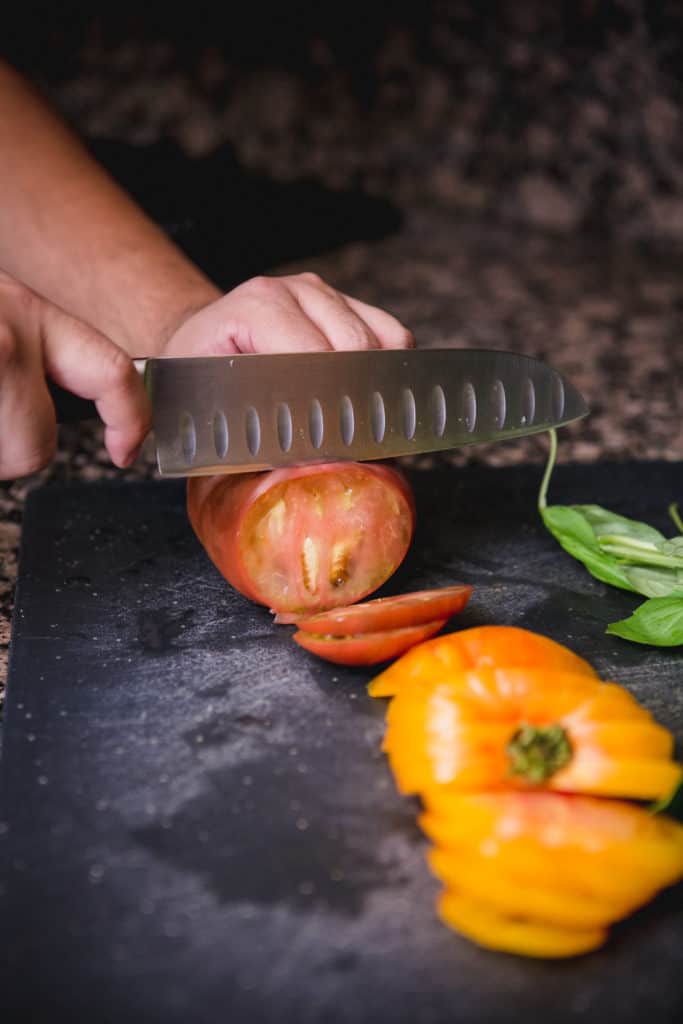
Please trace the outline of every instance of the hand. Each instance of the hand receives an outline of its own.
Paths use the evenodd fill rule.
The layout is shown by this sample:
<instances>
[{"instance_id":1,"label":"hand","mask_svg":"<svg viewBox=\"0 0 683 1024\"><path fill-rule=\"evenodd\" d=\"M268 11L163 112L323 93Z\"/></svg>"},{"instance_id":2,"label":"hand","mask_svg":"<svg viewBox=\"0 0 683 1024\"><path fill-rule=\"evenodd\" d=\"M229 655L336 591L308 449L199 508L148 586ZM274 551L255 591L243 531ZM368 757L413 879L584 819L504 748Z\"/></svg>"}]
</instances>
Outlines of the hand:
<instances>
[{"instance_id":1,"label":"hand","mask_svg":"<svg viewBox=\"0 0 683 1024\"><path fill-rule=\"evenodd\" d=\"M165 356L219 355L233 353L272 353L300 351L393 348L408 348L414 345L413 336L399 321L387 312L336 291L315 274L304 273L290 276L253 278L188 317L173 334L161 354Z\"/></svg>"},{"instance_id":2,"label":"hand","mask_svg":"<svg viewBox=\"0 0 683 1024\"><path fill-rule=\"evenodd\" d=\"M46 383L46 377L81 397L94 400L105 427L105 443L113 462L120 467L128 466L135 458L151 423L149 404L143 385L128 355L101 333L71 316L4 273L0 271L0 479L14 479L36 471L51 462L57 443L57 428L54 409Z\"/></svg>"}]
</instances>

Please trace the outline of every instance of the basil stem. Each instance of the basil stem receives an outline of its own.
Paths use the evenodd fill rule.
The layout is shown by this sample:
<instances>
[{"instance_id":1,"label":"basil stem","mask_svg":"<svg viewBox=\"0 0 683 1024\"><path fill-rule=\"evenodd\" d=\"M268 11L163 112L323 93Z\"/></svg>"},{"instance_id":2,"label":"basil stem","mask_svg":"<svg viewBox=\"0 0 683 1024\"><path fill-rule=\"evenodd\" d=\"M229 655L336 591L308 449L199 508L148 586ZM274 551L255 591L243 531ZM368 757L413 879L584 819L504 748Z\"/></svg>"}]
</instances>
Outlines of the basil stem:
<instances>
[{"instance_id":1,"label":"basil stem","mask_svg":"<svg viewBox=\"0 0 683 1024\"><path fill-rule=\"evenodd\" d=\"M608 625L607 632L631 641L658 646L683 646L683 535L669 539L649 525L617 514L597 505L549 506L547 502L549 483L557 458L557 434L551 429L548 459L538 494L538 509L545 526L567 552L582 563L594 577L613 586L641 594L648 598L630 617ZM667 510L675 526L683 533L683 523L676 504L672 503Z\"/></svg>"}]
</instances>

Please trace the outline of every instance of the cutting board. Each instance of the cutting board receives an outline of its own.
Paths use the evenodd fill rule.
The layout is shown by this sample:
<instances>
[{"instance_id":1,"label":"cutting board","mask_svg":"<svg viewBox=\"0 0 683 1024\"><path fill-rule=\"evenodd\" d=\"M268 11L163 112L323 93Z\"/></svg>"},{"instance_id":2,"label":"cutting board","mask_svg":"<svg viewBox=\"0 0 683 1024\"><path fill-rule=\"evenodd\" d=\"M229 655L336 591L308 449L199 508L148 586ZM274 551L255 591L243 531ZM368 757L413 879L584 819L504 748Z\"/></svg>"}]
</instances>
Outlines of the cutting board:
<instances>
[{"instance_id":1,"label":"cutting board","mask_svg":"<svg viewBox=\"0 0 683 1024\"><path fill-rule=\"evenodd\" d=\"M614 930L606 947L593 955L561 963L531 961L481 950L440 925L433 910L438 887L424 864L425 843L415 824L416 802L398 797L380 748L386 704L366 696L371 671L336 668L300 650L268 614L233 591L211 565L187 524L181 482L117 483L58 485L34 492L27 503L16 601L0 780L5 976L0 987L3 1020L197 1024L224 1021L258 1024L509 1022L522 1020L672 1022L682 1007L680 887ZM444 466L413 474L420 526L410 555L384 593L462 581L474 584L472 602L451 628L496 622L543 631L593 661L599 672L628 686L680 740L683 735L683 653L633 645L604 635L605 623L630 613L638 599L596 582L543 531L534 505L541 468L452 470ZM553 501L594 501L667 529L666 505L683 494L681 465L652 463L559 467L552 484Z\"/></svg>"}]
</instances>

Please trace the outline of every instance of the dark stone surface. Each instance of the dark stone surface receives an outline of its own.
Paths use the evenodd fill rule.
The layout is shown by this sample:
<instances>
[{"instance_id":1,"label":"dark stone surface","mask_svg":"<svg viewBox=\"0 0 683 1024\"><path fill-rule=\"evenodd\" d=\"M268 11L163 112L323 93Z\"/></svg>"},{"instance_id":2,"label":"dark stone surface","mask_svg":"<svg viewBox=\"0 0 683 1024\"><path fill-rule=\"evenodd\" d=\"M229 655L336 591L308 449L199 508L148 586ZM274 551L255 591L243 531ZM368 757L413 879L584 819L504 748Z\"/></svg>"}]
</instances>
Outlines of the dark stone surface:
<instances>
[{"instance_id":1,"label":"dark stone surface","mask_svg":"<svg viewBox=\"0 0 683 1024\"><path fill-rule=\"evenodd\" d=\"M219 1020L305 1024L316 1022L505 1022L551 1015L553 1022L673 1022L680 1010L681 887L614 930L604 950L568 963L536 962L483 952L439 925L432 908L437 889L426 868L413 802L399 799L380 751L384 706L365 695L369 671L335 668L292 645L289 627L273 627L269 613L234 593L211 566L186 522L182 483L108 483L48 486L31 494L26 508L0 778L2 875L3 1021L212 1022ZM683 651L638 647L604 635L605 622L628 613L638 599L593 581L542 529L534 506L539 467L473 468L464 475L440 463L430 472L413 472L420 526L412 552L384 592L464 581L475 584L474 596L455 628L486 622L511 623L545 632L589 658L603 675L624 683L683 740ZM683 482L680 463L559 466L553 485L553 501L596 501L666 528L666 505Z\"/></svg>"}]
</instances>

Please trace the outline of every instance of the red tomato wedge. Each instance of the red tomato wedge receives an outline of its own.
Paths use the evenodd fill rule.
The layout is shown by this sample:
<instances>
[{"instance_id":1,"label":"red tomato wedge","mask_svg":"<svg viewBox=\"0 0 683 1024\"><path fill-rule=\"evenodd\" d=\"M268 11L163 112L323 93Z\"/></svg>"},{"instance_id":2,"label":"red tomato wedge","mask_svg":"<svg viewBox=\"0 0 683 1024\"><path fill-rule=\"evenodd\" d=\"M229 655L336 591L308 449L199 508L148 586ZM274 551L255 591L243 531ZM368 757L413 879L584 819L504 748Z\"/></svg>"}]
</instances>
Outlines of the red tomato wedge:
<instances>
[{"instance_id":1,"label":"red tomato wedge","mask_svg":"<svg viewBox=\"0 0 683 1024\"><path fill-rule=\"evenodd\" d=\"M353 666L372 665L393 659L413 646L434 635L446 624L446 619L439 620L403 628L336 637L331 635L318 635L298 630L293 636L294 641L311 653L323 659L337 664Z\"/></svg>"},{"instance_id":2,"label":"red tomato wedge","mask_svg":"<svg viewBox=\"0 0 683 1024\"><path fill-rule=\"evenodd\" d=\"M446 620L463 609L471 595L472 586L455 585L443 588L411 592L395 596L379 598L348 606L339 607L312 616L298 618L295 623L301 631L321 635L343 636L378 632L388 630L396 630L442 619Z\"/></svg>"},{"instance_id":3,"label":"red tomato wedge","mask_svg":"<svg viewBox=\"0 0 683 1024\"><path fill-rule=\"evenodd\" d=\"M406 554L413 535L415 512L411 489L401 472L383 463L354 463L350 462L303 466L260 473L189 478L187 492L188 515L196 534L222 575L245 596L278 612L306 615L356 602L376 590L392 575Z\"/></svg>"}]
</instances>

